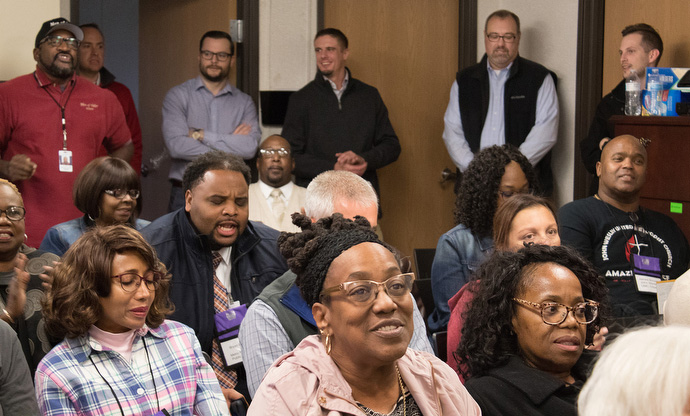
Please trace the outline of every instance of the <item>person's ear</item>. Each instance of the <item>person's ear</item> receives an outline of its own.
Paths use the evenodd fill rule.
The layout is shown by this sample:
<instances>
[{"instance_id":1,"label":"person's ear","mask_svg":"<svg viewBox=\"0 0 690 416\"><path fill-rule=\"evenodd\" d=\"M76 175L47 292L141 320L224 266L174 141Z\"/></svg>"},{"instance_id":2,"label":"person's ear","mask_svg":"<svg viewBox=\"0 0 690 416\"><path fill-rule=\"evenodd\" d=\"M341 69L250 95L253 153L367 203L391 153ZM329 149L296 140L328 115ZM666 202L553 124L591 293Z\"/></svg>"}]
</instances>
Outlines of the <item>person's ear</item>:
<instances>
[{"instance_id":1,"label":"person's ear","mask_svg":"<svg viewBox=\"0 0 690 416\"><path fill-rule=\"evenodd\" d=\"M648 54L648 66L656 66L655 63L660 55L660 51L657 49L652 49Z\"/></svg>"},{"instance_id":2,"label":"person's ear","mask_svg":"<svg viewBox=\"0 0 690 416\"><path fill-rule=\"evenodd\" d=\"M596 164L596 176L599 177L601 176L601 163L599 160Z\"/></svg>"},{"instance_id":3,"label":"person's ear","mask_svg":"<svg viewBox=\"0 0 690 416\"><path fill-rule=\"evenodd\" d=\"M326 328L330 325L330 311L328 307L320 302L316 302L312 307L312 312L315 322L317 326L320 330L324 330Z\"/></svg>"}]
</instances>

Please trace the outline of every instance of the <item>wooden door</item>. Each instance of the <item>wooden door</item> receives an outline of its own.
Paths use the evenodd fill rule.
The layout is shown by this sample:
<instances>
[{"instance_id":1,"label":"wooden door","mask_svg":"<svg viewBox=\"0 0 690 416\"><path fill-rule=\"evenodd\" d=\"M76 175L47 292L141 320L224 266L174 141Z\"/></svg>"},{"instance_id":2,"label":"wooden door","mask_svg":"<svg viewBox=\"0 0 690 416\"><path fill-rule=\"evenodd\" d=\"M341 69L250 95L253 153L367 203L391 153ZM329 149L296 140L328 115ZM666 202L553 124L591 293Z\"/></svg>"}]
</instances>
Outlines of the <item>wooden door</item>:
<instances>
[{"instance_id":1,"label":"wooden door","mask_svg":"<svg viewBox=\"0 0 690 416\"><path fill-rule=\"evenodd\" d=\"M213 30L229 31L229 21L237 16L237 0L146 0L140 2L139 10L140 22L139 32L140 36L139 68L140 80L140 100L139 115L141 122L144 150L143 162L150 167L156 167L142 182L143 193L146 197L142 214L143 218L154 219L167 212L170 184L167 179L169 168L169 159L161 157L165 148L161 131L163 98L170 88L198 75L198 60L199 40L206 31ZM235 85L235 72L234 68L231 72L231 82ZM160 163L157 167L150 160Z\"/></svg>"},{"instance_id":2,"label":"wooden door","mask_svg":"<svg viewBox=\"0 0 690 416\"><path fill-rule=\"evenodd\" d=\"M445 167L455 169L442 140L443 116L448 103L450 89L457 70L458 54L458 0L419 1L415 0L324 0L324 27L335 27L343 31L349 39L349 54L348 64L353 76L377 88L389 111L389 117L401 143L402 152L398 161L379 171L383 217L380 223L386 240L407 254L412 256L412 249L434 247L441 234L453 227L453 209L455 197L452 183L440 184L441 172Z\"/></svg>"}]
</instances>

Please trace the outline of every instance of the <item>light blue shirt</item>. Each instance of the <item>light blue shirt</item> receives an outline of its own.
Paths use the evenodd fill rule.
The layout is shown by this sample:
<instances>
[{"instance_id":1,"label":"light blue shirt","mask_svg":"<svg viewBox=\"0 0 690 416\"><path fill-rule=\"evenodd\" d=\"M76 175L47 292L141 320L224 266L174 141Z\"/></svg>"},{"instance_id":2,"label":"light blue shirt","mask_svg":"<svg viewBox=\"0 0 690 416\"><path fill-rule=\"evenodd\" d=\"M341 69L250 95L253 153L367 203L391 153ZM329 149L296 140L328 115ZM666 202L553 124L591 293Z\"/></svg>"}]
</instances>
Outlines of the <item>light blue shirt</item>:
<instances>
[{"instance_id":1,"label":"light blue shirt","mask_svg":"<svg viewBox=\"0 0 690 416\"><path fill-rule=\"evenodd\" d=\"M546 76L538 92L535 123L524 142L520 145L519 149L527 158L534 167L551 149L557 142L559 106L555 85L551 76ZM487 61L490 84L490 101L480 141L480 149L505 143L504 106L504 90L512 62L508 67L498 71L491 69ZM443 138L447 149L455 165L464 173L474 156L465 137L460 116L457 79L451 87L450 98L444 118L444 127Z\"/></svg>"},{"instance_id":2,"label":"light blue shirt","mask_svg":"<svg viewBox=\"0 0 690 416\"><path fill-rule=\"evenodd\" d=\"M200 76L172 88L165 97L162 113L163 117L162 131L166 146L172 158L169 178L180 180L188 163L200 155L212 150L221 150L248 159L254 158L261 138L256 109L250 97L228 83L216 96L207 89ZM241 123L250 124L251 130L248 135L232 134ZM189 137L189 129L203 129L204 140L198 141Z\"/></svg>"}]
</instances>

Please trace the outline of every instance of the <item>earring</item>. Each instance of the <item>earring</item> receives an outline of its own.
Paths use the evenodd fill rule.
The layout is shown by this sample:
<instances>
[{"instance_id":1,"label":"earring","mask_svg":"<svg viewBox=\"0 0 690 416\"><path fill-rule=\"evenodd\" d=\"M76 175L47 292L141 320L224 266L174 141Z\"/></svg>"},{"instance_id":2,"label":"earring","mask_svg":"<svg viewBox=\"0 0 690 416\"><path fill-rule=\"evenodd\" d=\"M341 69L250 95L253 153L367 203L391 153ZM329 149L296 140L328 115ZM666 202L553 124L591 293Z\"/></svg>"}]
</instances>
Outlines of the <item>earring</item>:
<instances>
[{"instance_id":1,"label":"earring","mask_svg":"<svg viewBox=\"0 0 690 416\"><path fill-rule=\"evenodd\" d=\"M332 347L332 343L331 334L325 334L323 330L320 330L320 333L322 337L325 336L325 346L327 355L330 355Z\"/></svg>"}]
</instances>

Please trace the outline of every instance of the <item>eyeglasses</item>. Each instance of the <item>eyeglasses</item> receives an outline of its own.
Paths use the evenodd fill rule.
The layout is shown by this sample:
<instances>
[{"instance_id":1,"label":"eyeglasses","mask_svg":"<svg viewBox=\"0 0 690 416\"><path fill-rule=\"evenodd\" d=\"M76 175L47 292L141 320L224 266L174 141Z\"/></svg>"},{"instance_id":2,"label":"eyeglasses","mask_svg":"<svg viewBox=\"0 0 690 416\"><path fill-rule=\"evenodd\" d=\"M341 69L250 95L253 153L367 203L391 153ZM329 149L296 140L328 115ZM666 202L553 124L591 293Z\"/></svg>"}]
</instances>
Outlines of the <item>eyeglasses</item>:
<instances>
[{"instance_id":1,"label":"eyeglasses","mask_svg":"<svg viewBox=\"0 0 690 416\"><path fill-rule=\"evenodd\" d=\"M136 189L125 190L123 189L113 189L111 190L106 190L104 191L105 193L118 199L124 199L126 195L128 195L134 200L136 200L140 195L140 191Z\"/></svg>"},{"instance_id":2,"label":"eyeglasses","mask_svg":"<svg viewBox=\"0 0 690 416\"><path fill-rule=\"evenodd\" d=\"M4 210L0 209L0 217L4 212L8 220L13 221L19 221L25 218L26 211L24 207L16 206L10 206Z\"/></svg>"},{"instance_id":3,"label":"eyeglasses","mask_svg":"<svg viewBox=\"0 0 690 416\"><path fill-rule=\"evenodd\" d=\"M280 149L260 149L259 151L262 158L269 159L275 157L276 155L280 158L286 158L290 155L290 151L288 149L282 148L278 148Z\"/></svg>"},{"instance_id":4,"label":"eyeglasses","mask_svg":"<svg viewBox=\"0 0 690 416\"><path fill-rule=\"evenodd\" d=\"M500 35L497 33L493 32L486 35L490 42L496 42L500 39L502 39L507 43L511 43L515 41L517 37L517 35L510 33L508 33L504 35Z\"/></svg>"},{"instance_id":5,"label":"eyeglasses","mask_svg":"<svg viewBox=\"0 0 690 416\"><path fill-rule=\"evenodd\" d=\"M63 43L64 41L70 49L77 50L79 46L80 42L76 38L72 37L54 36L48 36L42 40L39 44L46 43L53 47L57 47Z\"/></svg>"},{"instance_id":6,"label":"eyeglasses","mask_svg":"<svg viewBox=\"0 0 690 416\"><path fill-rule=\"evenodd\" d=\"M225 52L221 52L215 53L207 50L203 50L200 52L203 59L208 60L212 60L214 56L216 57L219 62L225 62L233 55Z\"/></svg>"},{"instance_id":7,"label":"eyeglasses","mask_svg":"<svg viewBox=\"0 0 690 416\"><path fill-rule=\"evenodd\" d=\"M143 277L135 273L125 273L110 277L119 280L123 291L130 293L136 291L140 286L142 281L145 282L146 288L151 291L155 291L158 288L163 277L163 273L156 271L149 271Z\"/></svg>"},{"instance_id":8,"label":"eyeglasses","mask_svg":"<svg viewBox=\"0 0 690 416\"><path fill-rule=\"evenodd\" d=\"M398 275L392 277L383 282L377 282L369 280L360 280L345 282L333 287L322 290L320 297L321 301L327 296L332 293L340 291L344 292L347 299L353 302L363 304L368 303L374 300L382 287L389 297L394 298L406 296L410 293L415 278L413 273L406 273Z\"/></svg>"},{"instance_id":9,"label":"eyeglasses","mask_svg":"<svg viewBox=\"0 0 690 416\"><path fill-rule=\"evenodd\" d=\"M545 324L552 325L558 325L565 321L569 312L571 312L576 321L580 324L588 324L594 321L598 315L598 311L599 303L591 300L587 300L572 307L567 306L559 303L550 302L538 303L516 298L512 298L512 300L520 303L540 310L542 319Z\"/></svg>"}]
</instances>

